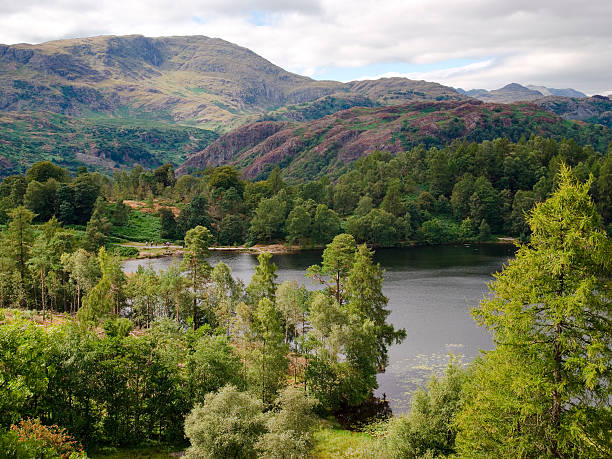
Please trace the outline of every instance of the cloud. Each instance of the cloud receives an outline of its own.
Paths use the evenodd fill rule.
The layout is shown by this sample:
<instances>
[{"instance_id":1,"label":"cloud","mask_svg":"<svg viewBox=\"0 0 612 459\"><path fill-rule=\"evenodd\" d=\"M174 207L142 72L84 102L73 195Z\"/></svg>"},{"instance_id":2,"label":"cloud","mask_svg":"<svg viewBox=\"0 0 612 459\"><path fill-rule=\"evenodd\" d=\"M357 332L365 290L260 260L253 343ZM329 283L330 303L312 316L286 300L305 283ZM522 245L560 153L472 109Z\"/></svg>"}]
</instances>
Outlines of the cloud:
<instances>
[{"instance_id":1,"label":"cloud","mask_svg":"<svg viewBox=\"0 0 612 459\"><path fill-rule=\"evenodd\" d=\"M0 3L0 43L37 42L68 37L102 34L141 34L151 36L184 35L198 34L219 37L249 48L286 69L305 74L324 74L326 69L337 68L354 69L354 79L364 75L360 68L382 63L405 63L428 70L432 64L465 60L474 64L443 69L408 72L412 76L466 88L481 87L492 89L513 81L559 87L574 87L589 93L605 92L609 88L612 71L612 2L605 0L582 2L565 0L386 0L380 3L369 0L307 0L295 1L273 0L151 0L147 1L113 0L24 0Z\"/></svg>"}]
</instances>

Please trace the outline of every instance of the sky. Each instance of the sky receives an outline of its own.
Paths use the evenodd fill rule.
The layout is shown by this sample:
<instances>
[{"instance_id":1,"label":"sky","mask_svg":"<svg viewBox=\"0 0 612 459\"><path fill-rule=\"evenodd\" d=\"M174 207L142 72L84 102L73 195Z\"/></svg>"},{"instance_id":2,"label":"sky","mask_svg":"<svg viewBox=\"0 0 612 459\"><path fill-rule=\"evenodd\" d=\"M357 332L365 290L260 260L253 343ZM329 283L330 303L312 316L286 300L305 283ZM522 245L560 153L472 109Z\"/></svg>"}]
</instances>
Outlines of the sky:
<instances>
[{"instance_id":1,"label":"sky","mask_svg":"<svg viewBox=\"0 0 612 459\"><path fill-rule=\"evenodd\" d=\"M394 76L434 81L455 87L495 89L512 82L560 88L572 87L588 94L612 94L612 0L377 0L146 0L0 0L0 44L39 43L56 39L103 35L141 34L149 37L176 35L202 35L221 38L248 48L287 70L314 78L344 81Z\"/></svg>"}]
</instances>

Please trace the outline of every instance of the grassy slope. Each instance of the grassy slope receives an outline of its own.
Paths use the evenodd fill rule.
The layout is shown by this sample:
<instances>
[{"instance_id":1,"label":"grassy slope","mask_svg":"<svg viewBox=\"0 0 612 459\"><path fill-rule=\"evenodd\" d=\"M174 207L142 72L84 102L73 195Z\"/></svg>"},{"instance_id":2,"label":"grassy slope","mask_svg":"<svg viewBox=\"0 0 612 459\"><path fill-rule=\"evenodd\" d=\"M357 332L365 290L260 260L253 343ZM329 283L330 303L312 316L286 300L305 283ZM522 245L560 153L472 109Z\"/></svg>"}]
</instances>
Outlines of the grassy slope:
<instances>
[{"instance_id":1,"label":"grassy slope","mask_svg":"<svg viewBox=\"0 0 612 459\"><path fill-rule=\"evenodd\" d=\"M113 226L111 233L112 237L118 238L130 241L139 242L151 241L156 242L161 241L160 234L161 226L160 219L158 216L147 213L135 211L131 211L129 217L128 224L124 226Z\"/></svg>"},{"instance_id":2,"label":"grassy slope","mask_svg":"<svg viewBox=\"0 0 612 459\"><path fill-rule=\"evenodd\" d=\"M66 167L74 171L79 165L86 165L91 169L107 172L119 167L133 167L136 163L148 167L155 167L165 163L180 164L190 153L201 150L218 137L216 133L206 130L152 121L132 121L127 123L111 119L101 119L95 120L79 119L49 112L32 112L18 113L0 113L0 176L24 172L34 161L49 160Z\"/></svg>"}]
</instances>

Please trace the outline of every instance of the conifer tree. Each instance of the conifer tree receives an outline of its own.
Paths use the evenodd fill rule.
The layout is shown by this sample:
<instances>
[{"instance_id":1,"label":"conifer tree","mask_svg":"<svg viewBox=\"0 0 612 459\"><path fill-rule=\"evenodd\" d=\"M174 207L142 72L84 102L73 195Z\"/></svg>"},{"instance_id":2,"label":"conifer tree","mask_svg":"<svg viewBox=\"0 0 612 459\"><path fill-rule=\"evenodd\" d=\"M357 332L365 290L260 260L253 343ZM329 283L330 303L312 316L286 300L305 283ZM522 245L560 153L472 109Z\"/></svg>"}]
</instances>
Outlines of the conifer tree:
<instances>
[{"instance_id":1,"label":"conifer tree","mask_svg":"<svg viewBox=\"0 0 612 459\"><path fill-rule=\"evenodd\" d=\"M468 400L458 418L459 435L457 439L459 450L465 457L611 457L610 430L612 424L610 363L612 359L611 244L601 226L601 220L588 194L591 183L579 184L572 178L570 170L563 165L559 177L558 188L551 198L535 207L527 219L533 235L529 244L519 246L516 256L497 276L491 287L494 297L483 300L474 314L478 322L492 331L496 347L476 363L474 376L468 390Z\"/></svg>"}]
</instances>

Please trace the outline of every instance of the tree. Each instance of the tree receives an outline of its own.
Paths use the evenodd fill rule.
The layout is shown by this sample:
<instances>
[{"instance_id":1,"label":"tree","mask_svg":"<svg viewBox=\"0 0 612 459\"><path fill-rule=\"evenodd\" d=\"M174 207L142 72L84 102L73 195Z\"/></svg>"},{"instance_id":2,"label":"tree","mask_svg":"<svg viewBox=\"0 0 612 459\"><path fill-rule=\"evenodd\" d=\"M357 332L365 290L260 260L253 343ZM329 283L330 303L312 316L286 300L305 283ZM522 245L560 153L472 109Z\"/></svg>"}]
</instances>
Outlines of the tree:
<instances>
[{"instance_id":1,"label":"tree","mask_svg":"<svg viewBox=\"0 0 612 459\"><path fill-rule=\"evenodd\" d=\"M252 236L255 240L262 240L271 241L273 238L282 237L286 214L287 203L280 195L276 195L268 199L262 199L256 209L251 222L251 227L250 231Z\"/></svg>"},{"instance_id":2,"label":"tree","mask_svg":"<svg viewBox=\"0 0 612 459\"><path fill-rule=\"evenodd\" d=\"M265 430L265 417L262 413L262 403L246 392L241 392L233 386L226 386L217 392L207 394L203 405L196 405L185 420L185 434L192 444L188 452L188 457L233 458L241 458L248 459L256 457L255 444Z\"/></svg>"},{"instance_id":3,"label":"tree","mask_svg":"<svg viewBox=\"0 0 612 459\"><path fill-rule=\"evenodd\" d=\"M317 418L312 411L317 404L316 399L306 396L302 390L292 386L288 387L281 391L275 402L274 409L266 422L267 432L263 434L256 445L257 450L266 458L280 459L295 458L305 458L309 457L313 447L313 431L317 423Z\"/></svg>"},{"instance_id":4,"label":"tree","mask_svg":"<svg viewBox=\"0 0 612 459\"><path fill-rule=\"evenodd\" d=\"M339 304L343 304L346 278L352 266L356 247L355 239L350 234L340 234L335 237L331 243L329 243L323 253L322 265L314 265L308 268L307 275L325 285L329 291ZM329 275L329 283L325 278Z\"/></svg>"},{"instance_id":5,"label":"tree","mask_svg":"<svg viewBox=\"0 0 612 459\"><path fill-rule=\"evenodd\" d=\"M394 343L400 343L406 336L405 329L395 330L393 326L385 321L390 313L387 307L388 300L382 292L383 280L383 272L379 264L373 264L373 252L364 244L357 247L352 265L348 274L346 285L346 294L348 301L347 308L350 313L359 317L360 323L367 320L372 322L376 337L377 353L374 367L381 370L385 368L388 362L388 346Z\"/></svg>"},{"instance_id":6,"label":"tree","mask_svg":"<svg viewBox=\"0 0 612 459\"><path fill-rule=\"evenodd\" d=\"M244 218L238 215L232 215L226 215L220 223L219 225L218 242L222 245L239 245L244 243L248 226L248 225Z\"/></svg>"},{"instance_id":7,"label":"tree","mask_svg":"<svg viewBox=\"0 0 612 459\"><path fill-rule=\"evenodd\" d=\"M286 376L288 365L288 347L284 342L283 325L281 315L274 302L267 298L261 298L254 313L254 324L255 338L258 345L253 354L255 364L252 368L251 378L254 384L253 390L260 392L262 401L265 407L271 405Z\"/></svg>"},{"instance_id":8,"label":"tree","mask_svg":"<svg viewBox=\"0 0 612 459\"><path fill-rule=\"evenodd\" d=\"M606 224L610 224L612 221L612 143L607 155L603 161L600 169L599 176L596 183L596 189L597 193L599 210Z\"/></svg>"},{"instance_id":9,"label":"tree","mask_svg":"<svg viewBox=\"0 0 612 459\"><path fill-rule=\"evenodd\" d=\"M185 249L182 267L187 271L189 276L192 299L192 325L194 330L200 325L199 320L199 311L202 300L204 285L208 280L211 268L207 261L210 254L209 248L215 239L207 228L202 226L197 226L187 231L185 238Z\"/></svg>"},{"instance_id":10,"label":"tree","mask_svg":"<svg viewBox=\"0 0 612 459\"><path fill-rule=\"evenodd\" d=\"M26 301L25 294L29 277L27 275L27 261L29 260L31 248L34 241L34 236L32 224L35 214L22 206L19 206L7 214L11 220L9 223L5 238L5 243L3 248L9 258L10 262L15 268L18 279L19 292L17 294L19 303L24 306Z\"/></svg>"},{"instance_id":11,"label":"tree","mask_svg":"<svg viewBox=\"0 0 612 459\"><path fill-rule=\"evenodd\" d=\"M205 403L207 393L215 392L229 384L239 387L242 386L242 365L239 357L225 336L214 336L204 335L197 340L188 356L186 366L189 392L189 396L193 403Z\"/></svg>"},{"instance_id":12,"label":"tree","mask_svg":"<svg viewBox=\"0 0 612 459\"><path fill-rule=\"evenodd\" d=\"M247 288L246 293L250 304L254 307L258 304L261 299L266 298L273 300L275 299L276 286L275 282L277 277L276 271L277 267L272 261L272 254L268 252L263 252L258 255L258 264L255 268L255 271Z\"/></svg>"},{"instance_id":13,"label":"tree","mask_svg":"<svg viewBox=\"0 0 612 459\"><path fill-rule=\"evenodd\" d=\"M36 181L42 183L46 182L50 179L53 179L58 182L70 182L70 176L67 170L48 161L41 161L32 165L26 172L26 178L28 182Z\"/></svg>"},{"instance_id":14,"label":"tree","mask_svg":"<svg viewBox=\"0 0 612 459\"><path fill-rule=\"evenodd\" d=\"M108 207L104 198L100 196L96 200L93 212L89 221L86 227L86 236L85 247L90 251L95 252L106 243L108 235L109 235L112 227L108 217Z\"/></svg>"},{"instance_id":15,"label":"tree","mask_svg":"<svg viewBox=\"0 0 612 459\"><path fill-rule=\"evenodd\" d=\"M233 166L221 166L214 169L210 175L208 183L211 188L217 188L225 190L228 190L233 187L241 197L244 191L244 183L240 178L240 172Z\"/></svg>"},{"instance_id":16,"label":"tree","mask_svg":"<svg viewBox=\"0 0 612 459\"><path fill-rule=\"evenodd\" d=\"M400 187L399 183L394 183L390 185L384 198L381 204L381 208L387 212L397 217L405 213L405 207L402 201Z\"/></svg>"},{"instance_id":17,"label":"tree","mask_svg":"<svg viewBox=\"0 0 612 459\"><path fill-rule=\"evenodd\" d=\"M64 270L69 274L69 278L76 288L76 297L70 312L75 312L79 310L81 306L81 298L85 295L95 286L100 275L100 268L96 256L89 253L82 248L70 253L63 253L61 256L61 262Z\"/></svg>"},{"instance_id":18,"label":"tree","mask_svg":"<svg viewBox=\"0 0 612 459\"><path fill-rule=\"evenodd\" d=\"M89 174L79 175L73 183L74 193L74 213L75 219L74 223L79 224L85 224L90 220L95 204L100 193L100 185L97 181L95 175L87 173Z\"/></svg>"},{"instance_id":19,"label":"tree","mask_svg":"<svg viewBox=\"0 0 612 459\"><path fill-rule=\"evenodd\" d=\"M479 233L478 237L479 241L486 241L490 240L492 236L491 233L491 229L489 225L485 219L482 219L480 224L479 227Z\"/></svg>"},{"instance_id":20,"label":"tree","mask_svg":"<svg viewBox=\"0 0 612 459\"><path fill-rule=\"evenodd\" d=\"M310 237L311 231L311 216L307 208L303 203L295 206L289 214L286 223L286 229L287 237L290 242L303 241Z\"/></svg>"},{"instance_id":21,"label":"tree","mask_svg":"<svg viewBox=\"0 0 612 459\"><path fill-rule=\"evenodd\" d=\"M105 247L100 247L98 255L98 261L101 273L101 277L97 284L92 288L84 299L83 306L79 310L77 316L80 321L84 323L97 323L101 319L105 318L111 315L117 316L124 304L125 300L125 287L127 279L121 268L120 262L118 258L106 252Z\"/></svg>"},{"instance_id":22,"label":"tree","mask_svg":"<svg viewBox=\"0 0 612 459\"><path fill-rule=\"evenodd\" d=\"M459 431L457 441L460 453L472 457L609 457L612 453L609 436L612 414L609 404L612 384L609 363L612 357L612 339L610 324L611 271L610 256L612 248L601 226L601 220L588 194L591 183L579 184L572 178L570 170L562 166L557 189L551 198L535 206L528 219L532 234L530 243L520 246L515 258L508 263L491 286L493 297L483 300L474 314L478 322L492 331L497 347L475 364L474 376L467 388L468 399L457 420Z\"/></svg>"},{"instance_id":23,"label":"tree","mask_svg":"<svg viewBox=\"0 0 612 459\"><path fill-rule=\"evenodd\" d=\"M57 217L59 221L65 224L72 224L75 220L75 214L74 203L75 199L74 194L74 188L66 183L60 183L56 193L56 197Z\"/></svg>"},{"instance_id":24,"label":"tree","mask_svg":"<svg viewBox=\"0 0 612 459\"><path fill-rule=\"evenodd\" d=\"M127 225L129 218L130 211L131 209L124 203L122 199L118 199L116 203L112 213L112 218L111 220L113 225L118 226L123 226Z\"/></svg>"},{"instance_id":25,"label":"tree","mask_svg":"<svg viewBox=\"0 0 612 459\"><path fill-rule=\"evenodd\" d=\"M43 183L34 180L29 182L24 198L24 205L36 214L36 220L42 222L48 221L52 216L56 214L56 194L59 184L55 179L50 179Z\"/></svg>"},{"instance_id":26,"label":"tree","mask_svg":"<svg viewBox=\"0 0 612 459\"><path fill-rule=\"evenodd\" d=\"M409 413L391 419L389 423L385 443L385 454L391 458L399 458L446 457L456 452L455 447L456 428L453 423L454 417L461 407L462 400L461 391L470 373L451 360L446 370L445 374L442 378L432 377L427 385L427 390L419 389L412 395L411 407Z\"/></svg>"},{"instance_id":27,"label":"tree","mask_svg":"<svg viewBox=\"0 0 612 459\"><path fill-rule=\"evenodd\" d=\"M327 243L335 236L341 232L341 221L339 216L332 210L323 204L319 204L316 209L311 228L311 235L314 242L319 243Z\"/></svg>"},{"instance_id":28,"label":"tree","mask_svg":"<svg viewBox=\"0 0 612 459\"><path fill-rule=\"evenodd\" d=\"M55 217L54 217L42 226L42 230L32 246L31 257L28 261L28 265L33 273L33 277L38 277L40 281L41 302L44 320L47 307L47 277L50 271L59 271L61 266L60 257L64 251L71 251L70 243L72 238L72 234L66 231L62 231L59 223Z\"/></svg>"},{"instance_id":29,"label":"tree","mask_svg":"<svg viewBox=\"0 0 612 459\"><path fill-rule=\"evenodd\" d=\"M161 238L166 239L175 239L178 235L178 227L172 210L165 207L159 208L160 224L161 228L160 233Z\"/></svg>"},{"instance_id":30,"label":"tree","mask_svg":"<svg viewBox=\"0 0 612 459\"><path fill-rule=\"evenodd\" d=\"M211 219L208 210L208 203L205 197L201 195L196 195L181 211L177 219L177 224L180 232L178 237L182 238L189 230L198 226L206 227L210 226Z\"/></svg>"}]
</instances>

